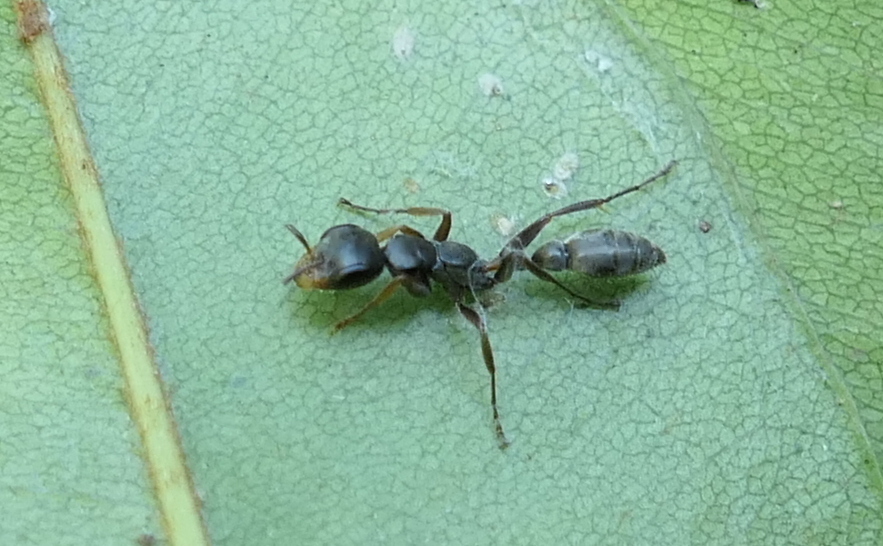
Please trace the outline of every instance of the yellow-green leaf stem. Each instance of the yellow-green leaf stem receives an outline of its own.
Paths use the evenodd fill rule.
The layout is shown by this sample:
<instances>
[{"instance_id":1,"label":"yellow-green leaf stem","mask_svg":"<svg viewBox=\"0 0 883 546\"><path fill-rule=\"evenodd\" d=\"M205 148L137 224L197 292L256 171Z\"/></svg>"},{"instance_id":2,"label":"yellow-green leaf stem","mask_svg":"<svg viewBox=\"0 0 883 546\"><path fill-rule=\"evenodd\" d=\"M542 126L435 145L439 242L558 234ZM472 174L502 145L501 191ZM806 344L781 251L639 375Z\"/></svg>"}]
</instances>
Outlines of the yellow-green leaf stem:
<instances>
[{"instance_id":1,"label":"yellow-green leaf stem","mask_svg":"<svg viewBox=\"0 0 883 546\"><path fill-rule=\"evenodd\" d=\"M120 353L120 362L133 418L141 434L144 451L171 544L184 546L208 544L207 537L200 513L199 504L186 463L177 429L148 340L147 328L131 283L123 254L108 217L97 170L90 152L62 60L48 24L48 15L42 2L19 3L22 36L32 53L38 83L47 108L63 172L71 190L81 231L108 315L113 337Z\"/></svg>"}]
</instances>

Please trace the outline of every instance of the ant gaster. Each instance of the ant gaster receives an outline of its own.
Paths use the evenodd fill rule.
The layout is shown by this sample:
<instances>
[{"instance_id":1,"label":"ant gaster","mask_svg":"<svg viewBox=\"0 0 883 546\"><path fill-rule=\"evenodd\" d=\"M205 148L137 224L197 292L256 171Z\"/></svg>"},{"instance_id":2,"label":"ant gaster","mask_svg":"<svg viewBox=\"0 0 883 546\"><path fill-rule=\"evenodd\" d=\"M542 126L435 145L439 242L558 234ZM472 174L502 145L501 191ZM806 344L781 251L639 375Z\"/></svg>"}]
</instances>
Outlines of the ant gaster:
<instances>
[{"instance_id":1,"label":"ant gaster","mask_svg":"<svg viewBox=\"0 0 883 546\"><path fill-rule=\"evenodd\" d=\"M393 278L375 297L356 313L336 323L332 330L336 332L349 325L393 295L402 286L413 296L422 297L431 293L433 281L441 285L463 316L479 331L483 357L491 379L491 401L495 431L502 450L510 445L503 430L497 405L496 369L484 315L468 304L468 299L510 279L516 270L525 269L542 280L554 284L576 299L596 308L617 310L619 301L598 301L575 292L557 280L548 271L570 270L596 277L617 277L641 273L666 261L664 252L645 238L624 231L600 230L581 232L564 241L553 241L544 245L529 258L524 251L554 218L599 207L619 197L636 191L670 173L678 163L673 160L656 174L642 182L604 198L582 201L546 214L516 234L492 260L482 260L472 248L448 239L452 223L452 212L441 208L419 207L396 209L378 209L357 205L341 197L340 204L356 210L381 214L400 213L416 216L441 216L442 220L431 239L427 240L419 231L402 223L374 234L354 224L345 224L332 227L324 232L315 246L311 246L301 232L292 225L285 225L308 252L296 263L294 272L283 280L284 284L293 281L303 289L339 290L356 288L373 281L387 269Z\"/></svg>"}]
</instances>

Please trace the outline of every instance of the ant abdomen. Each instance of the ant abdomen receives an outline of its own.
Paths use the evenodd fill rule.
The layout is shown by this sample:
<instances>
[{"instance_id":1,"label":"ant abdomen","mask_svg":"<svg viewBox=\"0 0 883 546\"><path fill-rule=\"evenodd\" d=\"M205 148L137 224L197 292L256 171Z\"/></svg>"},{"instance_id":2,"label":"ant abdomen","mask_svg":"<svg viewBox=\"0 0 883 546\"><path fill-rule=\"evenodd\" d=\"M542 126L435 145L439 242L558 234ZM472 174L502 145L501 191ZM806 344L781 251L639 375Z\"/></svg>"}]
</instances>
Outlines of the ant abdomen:
<instances>
[{"instance_id":1,"label":"ant abdomen","mask_svg":"<svg viewBox=\"0 0 883 546\"><path fill-rule=\"evenodd\" d=\"M541 246L533 255L531 259L534 263L545 270L554 271L570 270L594 277L620 277L642 273L666 262L666 256L659 247L647 239L629 232L607 229L580 232L563 241L552 241Z\"/></svg>"}]
</instances>

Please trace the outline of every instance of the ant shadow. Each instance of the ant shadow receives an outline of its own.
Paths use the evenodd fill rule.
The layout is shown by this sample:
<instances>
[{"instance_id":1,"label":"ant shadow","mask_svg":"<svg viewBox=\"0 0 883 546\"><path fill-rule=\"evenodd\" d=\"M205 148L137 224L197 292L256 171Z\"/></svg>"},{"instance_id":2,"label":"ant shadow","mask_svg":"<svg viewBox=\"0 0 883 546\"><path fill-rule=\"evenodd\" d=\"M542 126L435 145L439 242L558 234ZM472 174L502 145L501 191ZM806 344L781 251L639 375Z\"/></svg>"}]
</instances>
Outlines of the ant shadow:
<instances>
[{"instance_id":1,"label":"ant shadow","mask_svg":"<svg viewBox=\"0 0 883 546\"><path fill-rule=\"evenodd\" d=\"M637 291L651 281L645 275L624 277L594 278L571 272L562 272L555 276L570 289L595 301L601 302L618 301L622 302L631 294ZM573 306L579 309L583 308L592 309L591 305L571 297L556 286L538 279L524 279L523 284L523 292L531 297L560 302L562 306Z\"/></svg>"},{"instance_id":2,"label":"ant shadow","mask_svg":"<svg viewBox=\"0 0 883 546\"><path fill-rule=\"evenodd\" d=\"M314 292L292 291L287 301L291 313L296 320L308 323L310 327L319 330L326 330L331 334L336 323L347 318L361 310L382 288L382 284L378 283L354 290ZM394 328L410 321L420 312L427 310L443 315L456 311L455 303L440 289L435 289L426 297L413 297L405 289L401 289L381 305L371 310L363 317L346 327L343 331L348 331L366 327L385 330Z\"/></svg>"},{"instance_id":3,"label":"ant shadow","mask_svg":"<svg viewBox=\"0 0 883 546\"><path fill-rule=\"evenodd\" d=\"M334 324L358 312L380 291L376 286L370 285L360 289L336 292L332 291L318 292L292 291L286 299L292 315L296 320L308 323L311 328L331 332ZM345 329L350 330L364 325L385 330L398 326L410 321L421 312L430 311L442 316L452 313L456 308L449 296L438 286L428 297L411 297L404 288L367 315ZM622 301L651 281L644 276L601 278L591 278L577 273L563 272L558 275L561 281L578 293L597 301ZM524 278L521 282L521 289L528 297L557 302L562 306L592 309L591 305L574 299L555 286L537 279ZM480 304L486 308L505 308L507 304L505 293L492 290L482 298ZM474 306L479 303L470 300L469 304Z\"/></svg>"}]
</instances>

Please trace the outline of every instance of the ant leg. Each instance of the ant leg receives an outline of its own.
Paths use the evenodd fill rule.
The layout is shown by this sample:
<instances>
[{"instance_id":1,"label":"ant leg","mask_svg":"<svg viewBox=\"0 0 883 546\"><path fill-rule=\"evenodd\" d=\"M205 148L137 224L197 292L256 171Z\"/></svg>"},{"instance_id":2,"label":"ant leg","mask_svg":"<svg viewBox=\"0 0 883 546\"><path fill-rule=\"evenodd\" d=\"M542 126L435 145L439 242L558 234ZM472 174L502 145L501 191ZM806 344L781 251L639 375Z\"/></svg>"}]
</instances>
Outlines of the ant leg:
<instances>
[{"instance_id":1,"label":"ant leg","mask_svg":"<svg viewBox=\"0 0 883 546\"><path fill-rule=\"evenodd\" d=\"M587 200L572 204L547 214L531 224L514 236L507 245L507 249L521 250L528 246L550 222L553 218L585 210L597 208L627 194L635 192L667 175L677 166L678 162L674 159L654 175L640 183L603 198Z\"/></svg>"},{"instance_id":2,"label":"ant leg","mask_svg":"<svg viewBox=\"0 0 883 546\"><path fill-rule=\"evenodd\" d=\"M668 175L678 164L677 160L672 160L657 173L640 183L601 199L593 199L569 205L551 213L547 216L555 217L593 208L597 208L613 200L628 194L638 191L648 185Z\"/></svg>"},{"instance_id":3,"label":"ant leg","mask_svg":"<svg viewBox=\"0 0 883 546\"><path fill-rule=\"evenodd\" d=\"M519 266L527 270L540 279L554 284L575 298L594 308L605 310L619 310L620 302L615 300L611 301L598 301L575 292L562 283L534 262L521 251L512 251L504 248L504 254L483 266L486 272L494 271L494 284L499 284L508 281Z\"/></svg>"},{"instance_id":4,"label":"ant leg","mask_svg":"<svg viewBox=\"0 0 883 546\"><path fill-rule=\"evenodd\" d=\"M379 243L382 242L390 238L399 232L423 239L425 238L422 233L411 227L406 225L399 225L383 230L375 235Z\"/></svg>"},{"instance_id":5,"label":"ant leg","mask_svg":"<svg viewBox=\"0 0 883 546\"><path fill-rule=\"evenodd\" d=\"M442 216L442 220L433 237L434 241L444 241L448 239L452 224L452 213L445 209L429 207L414 207L398 209L381 209L373 208L357 205L344 198L340 198L338 203L356 210L381 214L396 213L402 213L414 216Z\"/></svg>"},{"instance_id":6,"label":"ant leg","mask_svg":"<svg viewBox=\"0 0 883 546\"><path fill-rule=\"evenodd\" d=\"M519 258L524 256L523 251L512 251L508 246L503 249L498 257L485 264L483 270L486 272L494 272L494 284L498 284L509 281L518 268L519 264Z\"/></svg>"},{"instance_id":7,"label":"ant leg","mask_svg":"<svg viewBox=\"0 0 883 546\"><path fill-rule=\"evenodd\" d=\"M522 262L526 269L534 275L542 280L549 282L559 287L573 297L578 299L590 306L597 309L617 311L620 306L620 302L616 300L608 301L600 301L589 298L575 292L562 283L526 256L523 256Z\"/></svg>"},{"instance_id":8,"label":"ant leg","mask_svg":"<svg viewBox=\"0 0 883 546\"><path fill-rule=\"evenodd\" d=\"M405 279L404 275L396 277L379 293L361 309L354 314L336 323L332 329L332 335L351 324L363 316L369 310L383 303L392 296L395 292L402 284Z\"/></svg>"},{"instance_id":9,"label":"ant leg","mask_svg":"<svg viewBox=\"0 0 883 546\"><path fill-rule=\"evenodd\" d=\"M500 420L497 404L496 379L496 372L493 352L487 332L486 323L483 316L472 308L458 301L457 306L462 315L479 330L484 361L491 377L491 400L495 430L499 444L501 450L505 450L510 444L505 435Z\"/></svg>"}]
</instances>

